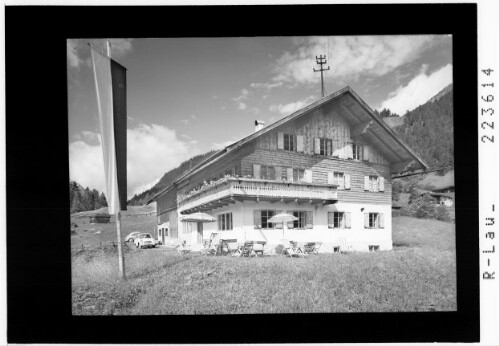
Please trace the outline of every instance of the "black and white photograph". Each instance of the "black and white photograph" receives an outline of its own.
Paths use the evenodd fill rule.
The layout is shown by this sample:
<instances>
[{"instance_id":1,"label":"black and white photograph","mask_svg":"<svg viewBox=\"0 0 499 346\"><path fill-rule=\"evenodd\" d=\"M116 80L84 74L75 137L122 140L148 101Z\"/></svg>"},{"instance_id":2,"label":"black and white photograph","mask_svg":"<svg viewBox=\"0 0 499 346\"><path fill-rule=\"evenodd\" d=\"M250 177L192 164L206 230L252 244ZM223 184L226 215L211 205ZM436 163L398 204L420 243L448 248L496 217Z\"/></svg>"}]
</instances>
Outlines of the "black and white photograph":
<instances>
[{"instance_id":1,"label":"black and white photograph","mask_svg":"<svg viewBox=\"0 0 499 346\"><path fill-rule=\"evenodd\" d=\"M67 46L72 278L72 310L75 315L133 315L456 311L456 257L455 246L452 35L384 35L378 36L334 36L106 39L68 39Z\"/></svg>"},{"instance_id":2,"label":"black and white photograph","mask_svg":"<svg viewBox=\"0 0 499 346\"><path fill-rule=\"evenodd\" d=\"M497 250L493 168L481 169L479 197L478 161L492 165L498 160L494 150L494 109L497 66L481 54L479 17L484 8L474 4L266 4L238 5L189 4L124 6L5 6L6 156L7 343L151 344L480 342L494 344L497 333L488 338L484 332L492 329L497 301L490 298L496 287Z\"/></svg>"}]
</instances>

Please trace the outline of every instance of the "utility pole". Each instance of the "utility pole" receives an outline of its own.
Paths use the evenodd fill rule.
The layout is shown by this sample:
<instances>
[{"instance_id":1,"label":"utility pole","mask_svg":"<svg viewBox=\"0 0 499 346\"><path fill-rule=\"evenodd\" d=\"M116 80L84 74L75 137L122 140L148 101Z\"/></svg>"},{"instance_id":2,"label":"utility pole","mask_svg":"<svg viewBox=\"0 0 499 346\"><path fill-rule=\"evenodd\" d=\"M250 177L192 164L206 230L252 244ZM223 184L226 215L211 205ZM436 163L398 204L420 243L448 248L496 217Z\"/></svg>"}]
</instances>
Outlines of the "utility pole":
<instances>
[{"instance_id":1,"label":"utility pole","mask_svg":"<svg viewBox=\"0 0 499 346\"><path fill-rule=\"evenodd\" d=\"M324 81L323 75L323 71L327 71L331 69L330 68L328 65L327 69L323 69L322 65L327 64L326 55L319 55L319 57L316 56L316 63L320 65L320 69L316 70L314 67L313 71L316 72L320 72L321 74L321 98L324 98L325 96Z\"/></svg>"}]
</instances>

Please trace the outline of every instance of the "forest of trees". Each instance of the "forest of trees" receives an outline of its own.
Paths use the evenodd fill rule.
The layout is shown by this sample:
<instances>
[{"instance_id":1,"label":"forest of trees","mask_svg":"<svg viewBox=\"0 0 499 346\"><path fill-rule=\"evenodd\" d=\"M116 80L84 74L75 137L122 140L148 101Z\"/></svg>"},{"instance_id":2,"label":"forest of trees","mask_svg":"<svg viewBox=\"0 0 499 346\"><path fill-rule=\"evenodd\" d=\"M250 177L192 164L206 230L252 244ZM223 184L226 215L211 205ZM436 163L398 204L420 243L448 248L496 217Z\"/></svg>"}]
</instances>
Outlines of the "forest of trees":
<instances>
[{"instance_id":1,"label":"forest of trees","mask_svg":"<svg viewBox=\"0 0 499 346\"><path fill-rule=\"evenodd\" d=\"M132 206L136 206L143 205L146 201L152 197L157 193L163 189L169 186L177 179L199 163L215 153L217 151L211 151L206 153L195 156L185 161L179 166L165 173L158 183L150 189L143 192L139 194L135 194L133 198L128 201L128 205Z\"/></svg>"},{"instance_id":2,"label":"forest of trees","mask_svg":"<svg viewBox=\"0 0 499 346\"><path fill-rule=\"evenodd\" d=\"M449 170L453 169L454 161L453 122L453 97L452 88L450 91L432 102L430 101L405 114L403 117L404 121L402 125L393 128L400 138L424 160L429 164L430 168L444 168L443 173Z\"/></svg>"},{"instance_id":3,"label":"forest of trees","mask_svg":"<svg viewBox=\"0 0 499 346\"><path fill-rule=\"evenodd\" d=\"M99 209L107 206L106 198L103 192L100 193L95 189L90 190L88 187L84 188L79 184L75 181L70 180L69 184L70 190L70 212L75 213L83 211Z\"/></svg>"}]
</instances>

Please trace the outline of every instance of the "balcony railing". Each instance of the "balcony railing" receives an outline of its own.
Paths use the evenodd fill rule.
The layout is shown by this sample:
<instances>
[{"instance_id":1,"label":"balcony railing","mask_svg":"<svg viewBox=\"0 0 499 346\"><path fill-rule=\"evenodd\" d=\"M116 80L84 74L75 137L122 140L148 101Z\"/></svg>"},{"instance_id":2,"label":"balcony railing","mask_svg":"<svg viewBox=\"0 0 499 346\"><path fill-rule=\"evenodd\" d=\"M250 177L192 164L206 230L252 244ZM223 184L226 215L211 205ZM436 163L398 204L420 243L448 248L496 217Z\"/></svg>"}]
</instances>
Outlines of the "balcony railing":
<instances>
[{"instance_id":1,"label":"balcony railing","mask_svg":"<svg viewBox=\"0 0 499 346\"><path fill-rule=\"evenodd\" d=\"M180 210L185 210L198 207L208 203L221 200L228 197L237 198L237 197L263 199L292 199L320 201L337 199L336 186L312 183L300 182L274 181L246 178L236 178L228 177L214 184L205 186L201 189L178 197L177 201Z\"/></svg>"}]
</instances>

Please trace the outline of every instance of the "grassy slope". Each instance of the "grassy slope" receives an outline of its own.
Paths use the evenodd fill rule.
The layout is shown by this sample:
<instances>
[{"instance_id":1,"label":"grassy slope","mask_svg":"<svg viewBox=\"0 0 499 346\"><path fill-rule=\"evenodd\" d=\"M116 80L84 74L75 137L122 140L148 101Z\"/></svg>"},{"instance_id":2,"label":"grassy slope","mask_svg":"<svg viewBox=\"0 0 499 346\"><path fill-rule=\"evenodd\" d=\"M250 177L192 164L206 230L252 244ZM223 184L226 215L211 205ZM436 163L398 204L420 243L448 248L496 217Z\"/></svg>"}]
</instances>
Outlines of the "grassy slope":
<instances>
[{"instance_id":1,"label":"grassy slope","mask_svg":"<svg viewBox=\"0 0 499 346\"><path fill-rule=\"evenodd\" d=\"M288 258L279 256L260 258L207 257L193 255L181 256L171 251L160 249L142 251L128 250L126 256L128 279L125 284L116 282L117 261L115 253L100 251L93 252L83 251L73 256L73 310L75 314L185 314L303 312L390 311L401 311L456 310L454 225L437 221L399 217L394 219L393 228L394 251L373 253L326 254L304 258Z\"/></svg>"}]
</instances>

